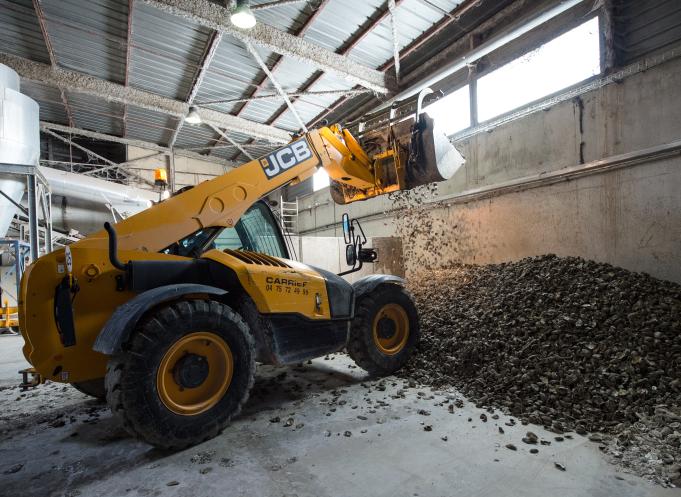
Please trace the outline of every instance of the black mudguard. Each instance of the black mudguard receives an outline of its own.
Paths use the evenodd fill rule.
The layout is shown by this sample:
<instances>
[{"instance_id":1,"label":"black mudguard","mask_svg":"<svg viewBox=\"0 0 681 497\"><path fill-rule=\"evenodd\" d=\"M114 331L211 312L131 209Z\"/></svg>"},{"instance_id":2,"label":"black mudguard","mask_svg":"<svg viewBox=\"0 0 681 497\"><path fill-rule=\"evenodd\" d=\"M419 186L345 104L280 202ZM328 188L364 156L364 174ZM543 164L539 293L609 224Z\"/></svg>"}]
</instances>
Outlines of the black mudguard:
<instances>
[{"instance_id":1,"label":"black mudguard","mask_svg":"<svg viewBox=\"0 0 681 497\"><path fill-rule=\"evenodd\" d=\"M198 294L205 294L219 296L225 295L227 291L212 286L197 284L174 284L154 288L139 294L124 304L118 307L110 317L102 329L93 346L93 350L107 355L111 355L121 350L122 345L127 339L141 317L150 309L164 303L174 301L185 295Z\"/></svg>"},{"instance_id":2,"label":"black mudguard","mask_svg":"<svg viewBox=\"0 0 681 497\"><path fill-rule=\"evenodd\" d=\"M400 277L392 275L377 274L364 277L353 283L353 287L355 296L355 301L359 300L364 295L370 293L381 284L394 284L402 286L405 286L405 280Z\"/></svg>"}]
</instances>

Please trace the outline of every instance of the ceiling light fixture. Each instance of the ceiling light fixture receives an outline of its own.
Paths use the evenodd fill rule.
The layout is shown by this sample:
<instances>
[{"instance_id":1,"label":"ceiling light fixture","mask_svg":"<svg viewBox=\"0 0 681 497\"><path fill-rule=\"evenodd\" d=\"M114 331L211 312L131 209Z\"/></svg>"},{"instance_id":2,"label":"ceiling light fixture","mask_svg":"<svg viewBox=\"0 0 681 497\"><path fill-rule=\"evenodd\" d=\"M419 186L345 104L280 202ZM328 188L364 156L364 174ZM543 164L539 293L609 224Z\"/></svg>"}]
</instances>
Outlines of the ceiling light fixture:
<instances>
[{"instance_id":1,"label":"ceiling light fixture","mask_svg":"<svg viewBox=\"0 0 681 497\"><path fill-rule=\"evenodd\" d=\"M185 121L190 124L199 124L203 121L202 120L201 116L199 115L197 107L193 106L190 106L189 111L186 117L185 116Z\"/></svg>"},{"instance_id":2,"label":"ceiling light fixture","mask_svg":"<svg viewBox=\"0 0 681 497\"><path fill-rule=\"evenodd\" d=\"M232 13L231 12L230 20L233 25L239 28L246 29L250 29L254 27L256 23L256 20L249 6L249 0L237 0L236 7Z\"/></svg>"}]
</instances>

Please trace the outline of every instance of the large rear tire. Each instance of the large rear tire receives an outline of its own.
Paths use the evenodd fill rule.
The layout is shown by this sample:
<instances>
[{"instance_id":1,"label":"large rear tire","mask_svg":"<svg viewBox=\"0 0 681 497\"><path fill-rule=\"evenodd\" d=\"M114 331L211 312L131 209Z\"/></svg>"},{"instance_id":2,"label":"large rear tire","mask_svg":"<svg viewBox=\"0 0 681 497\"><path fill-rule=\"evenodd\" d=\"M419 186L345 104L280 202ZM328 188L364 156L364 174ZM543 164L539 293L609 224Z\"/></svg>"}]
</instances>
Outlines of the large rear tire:
<instances>
[{"instance_id":1,"label":"large rear tire","mask_svg":"<svg viewBox=\"0 0 681 497\"><path fill-rule=\"evenodd\" d=\"M246 323L229 306L210 300L186 300L159 308L141 322L122 351L109 359L105 384L107 401L115 416L119 417L127 431L134 436L162 449L178 450L217 436L239 412L247 399L255 377L255 358L254 341Z\"/></svg>"},{"instance_id":2,"label":"large rear tire","mask_svg":"<svg viewBox=\"0 0 681 497\"><path fill-rule=\"evenodd\" d=\"M82 393L102 401L104 401L106 397L105 382L104 378L98 378L100 379L89 380L81 382L70 383L74 388Z\"/></svg>"},{"instance_id":3,"label":"large rear tire","mask_svg":"<svg viewBox=\"0 0 681 497\"><path fill-rule=\"evenodd\" d=\"M393 284L382 284L368 294L359 297L356 303L355 317L351 325L350 334L347 349L349 354L359 367L374 375L385 375L393 373L398 370L409 360L420 340L420 329L417 309L410 294L404 287Z\"/></svg>"}]
</instances>

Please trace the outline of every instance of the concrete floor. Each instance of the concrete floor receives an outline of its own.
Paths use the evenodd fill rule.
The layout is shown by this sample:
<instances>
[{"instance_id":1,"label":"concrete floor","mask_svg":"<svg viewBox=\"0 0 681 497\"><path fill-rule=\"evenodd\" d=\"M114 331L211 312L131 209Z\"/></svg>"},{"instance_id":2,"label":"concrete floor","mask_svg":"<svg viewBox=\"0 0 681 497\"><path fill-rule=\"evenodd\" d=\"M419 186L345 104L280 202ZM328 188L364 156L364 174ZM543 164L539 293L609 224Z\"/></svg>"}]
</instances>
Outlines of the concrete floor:
<instances>
[{"instance_id":1,"label":"concrete floor","mask_svg":"<svg viewBox=\"0 0 681 497\"><path fill-rule=\"evenodd\" d=\"M451 414L447 406L460 396L455 392L434 392L426 388L411 388L401 379L370 380L343 355L317 360L301 368L260 368L254 391L244 413L220 437L179 453L166 454L129 438L111 417L106 407L63 385L51 383L25 393L8 384L17 384L21 338L0 336L0 496L257 496L261 497L304 496L476 496L664 496L679 495L678 489L662 489L631 475L620 473L603 459L596 445L577 435L571 440L555 442L555 435L535 426L505 425L509 418L503 415L483 423L479 414L486 412L467 402ZM526 445L520 440L529 429L552 445ZM504 447L510 442L518 448L515 452ZM565 466L566 472L555 468L555 461ZM538 448L539 454L530 454L530 448Z\"/></svg>"}]
</instances>

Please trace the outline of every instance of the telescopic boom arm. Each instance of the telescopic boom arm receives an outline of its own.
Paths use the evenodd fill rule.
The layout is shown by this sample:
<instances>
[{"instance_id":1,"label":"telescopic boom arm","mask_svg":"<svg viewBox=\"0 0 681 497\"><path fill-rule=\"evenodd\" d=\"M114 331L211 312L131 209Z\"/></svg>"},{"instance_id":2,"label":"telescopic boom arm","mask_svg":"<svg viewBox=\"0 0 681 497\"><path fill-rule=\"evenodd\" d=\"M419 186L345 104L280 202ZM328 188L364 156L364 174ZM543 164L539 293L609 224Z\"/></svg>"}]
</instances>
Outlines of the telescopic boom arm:
<instances>
[{"instance_id":1,"label":"telescopic boom arm","mask_svg":"<svg viewBox=\"0 0 681 497\"><path fill-rule=\"evenodd\" d=\"M195 186L117 224L118 249L157 252L200 229L217 226L233 227L245 211L260 198L285 185L298 183L308 178L320 168L324 168L331 178L331 195L337 203L344 204L449 178L463 163L463 159L443 134L437 134L432 119L422 113L417 121L413 118L368 134L361 144L345 129L338 125L312 130L266 156L253 160L218 177ZM81 247L105 248L108 241L107 233L103 230L89 236L80 242Z\"/></svg>"}]
</instances>

